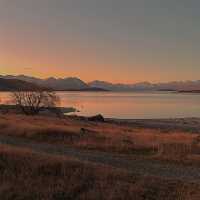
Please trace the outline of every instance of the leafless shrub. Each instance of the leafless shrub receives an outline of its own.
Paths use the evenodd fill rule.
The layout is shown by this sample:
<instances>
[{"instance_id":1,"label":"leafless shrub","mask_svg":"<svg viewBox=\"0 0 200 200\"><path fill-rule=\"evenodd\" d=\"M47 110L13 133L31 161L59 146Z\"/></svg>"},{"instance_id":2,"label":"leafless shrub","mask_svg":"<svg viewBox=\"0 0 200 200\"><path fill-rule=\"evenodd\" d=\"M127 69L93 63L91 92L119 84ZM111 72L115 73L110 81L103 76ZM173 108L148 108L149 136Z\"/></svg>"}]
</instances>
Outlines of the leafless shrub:
<instances>
[{"instance_id":1,"label":"leafless shrub","mask_svg":"<svg viewBox=\"0 0 200 200\"><path fill-rule=\"evenodd\" d=\"M55 110L56 112L56 107L60 101L59 97L57 96L55 92L50 91L46 90L38 90L36 91L22 91L12 92L11 94L11 98L12 102L18 106L24 114L29 115L37 115L40 111L45 110Z\"/></svg>"}]
</instances>

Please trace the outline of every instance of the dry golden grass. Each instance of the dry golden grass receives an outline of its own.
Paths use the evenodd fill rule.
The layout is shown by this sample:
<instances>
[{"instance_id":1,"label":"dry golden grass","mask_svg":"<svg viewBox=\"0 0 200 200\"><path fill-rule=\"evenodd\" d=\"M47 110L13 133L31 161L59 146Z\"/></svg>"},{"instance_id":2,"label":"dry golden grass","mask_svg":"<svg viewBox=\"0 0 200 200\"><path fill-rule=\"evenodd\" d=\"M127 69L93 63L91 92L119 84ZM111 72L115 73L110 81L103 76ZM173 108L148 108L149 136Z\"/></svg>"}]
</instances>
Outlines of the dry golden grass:
<instances>
[{"instance_id":1,"label":"dry golden grass","mask_svg":"<svg viewBox=\"0 0 200 200\"><path fill-rule=\"evenodd\" d=\"M0 145L0 199L5 200L60 200L69 199L73 200L77 199L100 200L112 200L119 199L124 200L128 199L143 200L151 199L174 200L196 200L200 198L200 186L196 184L186 183L173 180L166 180L150 177L141 177L129 174L125 172L108 167L95 165L84 163L61 157L52 157L44 155L33 154L31 151Z\"/></svg>"},{"instance_id":2,"label":"dry golden grass","mask_svg":"<svg viewBox=\"0 0 200 200\"><path fill-rule=\"evenodd\" d=\"M29 117L21 115L0 115L0 134L2 134L20 137L25 137L40 142L44 142L61 144L70 145L74 147L95 150L127 154L136 154L147 155L158 154L158 156L165 156L170 157L177 156L188 155L195 151L197 152L199 148L198 144L194 145L194 141L197 141L199 137L198 134L179 132L164 132L158 129L150 129L138 128L110 123L102 123L90 122L83 120L79 120L67 118L62 119L38 116L34 117Z\"/></svg>"},{"instance_id":3,"label":"dry golden grass","mask_svg":"<svg viewBox=\"0 0 200 200\"><path fill-rule=\"evenodd\" d=\"M126 172L103 166L99 166L75 161L69 158L59 157L53 157L35 154L29 150L0 145L0 199L4 200L21 199L45 200L78 199L132 199L141 200L145 199L180 200L193 200L200 199L200 185L171 180L164 180L160 178L150 177L142 177L131 175ZM106 151L115 153L149 155L154 155L149 158L172 160L189 159L199 164L200 158L193 153L199 151L199 138L198 134L194 134L181 132L166 132L156 129L151 129L137 128L109 123L97 123L67 118L63 119L43 117L39 116L35 117L29 117L21 115L0 115L0 134L26 138L39 142L43 142L68 145L78 148Z\"/></svg>"}]
</instances>

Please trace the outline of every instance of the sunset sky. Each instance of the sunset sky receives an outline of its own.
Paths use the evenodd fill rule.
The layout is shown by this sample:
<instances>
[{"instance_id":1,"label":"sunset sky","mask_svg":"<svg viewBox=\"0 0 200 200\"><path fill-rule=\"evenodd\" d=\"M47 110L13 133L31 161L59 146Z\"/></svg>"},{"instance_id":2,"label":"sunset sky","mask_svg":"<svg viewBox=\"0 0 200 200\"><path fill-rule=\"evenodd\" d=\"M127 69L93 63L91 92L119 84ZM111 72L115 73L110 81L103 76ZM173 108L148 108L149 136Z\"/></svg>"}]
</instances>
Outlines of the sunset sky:
<instances>
[{"instance_id":1,"label":"sunset sky","mask_svg":"<svg viewBox=\"0 0 200 200\"><path fill-rule=\"evenodd\" d=\"M0 74L23 74L42 77L45 78L50 76L61 77L75 76L87 81L91 81L96 79L114 82L121 82L128 83L142 81L150 81L154 82L178 80L191 80L200 79L200 0L0 0Z\"/></svg>"}]
</instances>

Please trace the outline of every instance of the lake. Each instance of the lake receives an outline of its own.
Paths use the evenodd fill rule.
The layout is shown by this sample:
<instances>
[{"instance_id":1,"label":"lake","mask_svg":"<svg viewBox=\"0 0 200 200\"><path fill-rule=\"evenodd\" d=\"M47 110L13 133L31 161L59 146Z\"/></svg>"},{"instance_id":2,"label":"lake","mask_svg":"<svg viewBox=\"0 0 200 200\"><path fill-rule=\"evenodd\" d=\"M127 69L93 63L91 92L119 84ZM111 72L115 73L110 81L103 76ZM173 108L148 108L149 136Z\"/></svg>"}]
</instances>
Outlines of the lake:
<instances>
[{"instance_id":1,"label":"lake","mask_svg":"<svg viewBox=\"0 0 200 200\"><path fill-rule=\"evenodd\" d=\"M61 106L68 107L73 107L77 108L80 112L76 114L87 116L95 115L100 113L106 117L112 118L129 119L140 119L163 118L168 118L191 117L200 117L200 94L188 94L168 92L58 92L58 94L61 98ZM1 103L5 103L9 102L9 93L0 92L1 99Z\"/></svg>"}]
</instances>

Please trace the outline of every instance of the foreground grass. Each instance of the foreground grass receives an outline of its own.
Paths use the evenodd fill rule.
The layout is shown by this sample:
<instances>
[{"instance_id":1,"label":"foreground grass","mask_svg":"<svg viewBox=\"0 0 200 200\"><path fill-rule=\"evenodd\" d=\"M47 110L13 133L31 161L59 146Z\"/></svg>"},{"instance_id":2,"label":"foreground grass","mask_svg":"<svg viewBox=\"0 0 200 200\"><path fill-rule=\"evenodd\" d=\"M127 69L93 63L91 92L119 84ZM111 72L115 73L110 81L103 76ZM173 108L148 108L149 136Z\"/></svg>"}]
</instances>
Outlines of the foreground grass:
<instances>
[{"instance_id":1,"label":"foreground grass","mask_svg":"<svg viewBox=\"0 0 200 200\"><path fill-rule=\"evenodd\" d=\"M199 135L194 133L177 132L175 131L167 132L157 129L136 128L129 126L113 124L114 123L101 123L91 122L84 120L65 118L61 119L44 117L29 117L21 115L0 115L0 134L27 138L39 142L44 142L56 144L61 144L75 147L85 149L105 151L115 153L130 154L151 155L160 152L160 154L165 154L168 152L168 146L172 149L176 150L178 145L180 152L180 156L186 152L180 148L185 148L184 145L188 145L192 145L194 141L199 139ZM173 155L178 155L179 152L172 151L170 156ZM175 144L175 149L170 146L161 144L170 144ZM183 146L176 144L177 142Z\"/></svg>"},{"instance_id":2,"label":"foreground grass","mask_svg":"<svg viewBox=\"0 0 200 200\"><path fill-rule=\"evenodd\" d=\"M15 148L3 145L0 145L0 199L5 200L25 199L32 200L40 200L86 199L97 200L104 199L108 200L115 199L132 199L141 200L145 199L180 200L191 200L199 199L200 195L200 186L196 184L182 182L174 180L164 180L159 178L149 177L141 177L108 167L95 165L84 163L61 157L52 157L44 155L35 154L28 150Z\"/></svg>"}]
</instances>

